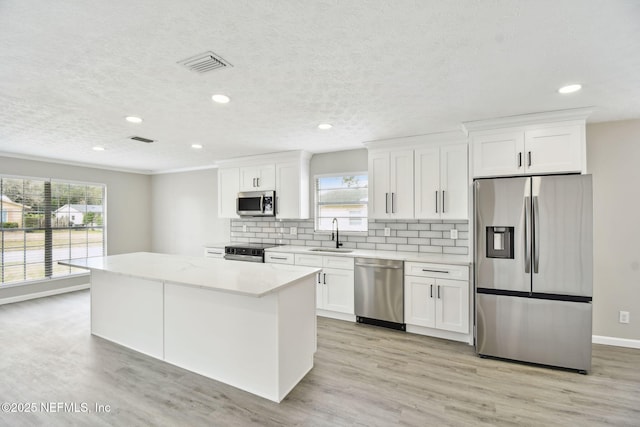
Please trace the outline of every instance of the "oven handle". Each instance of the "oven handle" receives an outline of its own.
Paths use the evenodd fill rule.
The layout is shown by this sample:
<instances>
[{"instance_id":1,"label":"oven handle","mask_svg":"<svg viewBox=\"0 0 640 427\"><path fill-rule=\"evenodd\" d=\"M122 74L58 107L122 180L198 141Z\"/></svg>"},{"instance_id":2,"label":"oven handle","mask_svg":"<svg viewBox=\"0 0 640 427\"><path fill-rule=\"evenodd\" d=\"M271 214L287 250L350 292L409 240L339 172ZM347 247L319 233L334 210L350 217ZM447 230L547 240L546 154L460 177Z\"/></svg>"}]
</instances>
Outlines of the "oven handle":
<instances>
[{"instance_id":1,"label":"oven handle","mask_svg":"<svg viewBox=\"0 0 640 427\"><path fill-rule=\"evenodd\" d=\"M237 254L233 255L225 255L224 258L226 260L231 260L244 261L262 263L264 262L263 258L261 257L249 255L240 255Z\"/></svg>"}]
</instances>

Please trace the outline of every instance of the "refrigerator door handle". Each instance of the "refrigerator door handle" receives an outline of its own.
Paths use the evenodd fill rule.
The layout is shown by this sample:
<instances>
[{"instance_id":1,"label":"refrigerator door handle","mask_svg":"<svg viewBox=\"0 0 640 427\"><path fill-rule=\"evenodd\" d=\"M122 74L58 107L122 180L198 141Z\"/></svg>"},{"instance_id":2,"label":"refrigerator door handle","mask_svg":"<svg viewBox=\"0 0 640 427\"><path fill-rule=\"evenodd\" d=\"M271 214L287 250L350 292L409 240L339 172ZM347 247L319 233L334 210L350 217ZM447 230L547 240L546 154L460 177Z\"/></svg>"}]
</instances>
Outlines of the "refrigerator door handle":
<instances>
[{"instance_id":1,"label":"refrigerator door handle","mask_svg":"<svg viewBox=\"0 0 640 427\"><path fill-rule=\"evenodd\" d=\"M530 273L531 257L531 248L530 235L529 231L531 222L531 218L530 197L526 196L524 199L525 210L524 227L524 237L525 269L525 273Z\"/></svg>"},{"instance_id":2,"label":"refrigerator door handle","mask_svg":"<svg viewBox=\"0 0 640 427\"><path fill-rule=\"evenodd\" d=\"M534 273L538 274L539 266L539 253L540 249L539 236L539 208L538 197L534 195L533 200L533 226L532 233L533 241L534 263Z\"/></svg>"}]
</instances>

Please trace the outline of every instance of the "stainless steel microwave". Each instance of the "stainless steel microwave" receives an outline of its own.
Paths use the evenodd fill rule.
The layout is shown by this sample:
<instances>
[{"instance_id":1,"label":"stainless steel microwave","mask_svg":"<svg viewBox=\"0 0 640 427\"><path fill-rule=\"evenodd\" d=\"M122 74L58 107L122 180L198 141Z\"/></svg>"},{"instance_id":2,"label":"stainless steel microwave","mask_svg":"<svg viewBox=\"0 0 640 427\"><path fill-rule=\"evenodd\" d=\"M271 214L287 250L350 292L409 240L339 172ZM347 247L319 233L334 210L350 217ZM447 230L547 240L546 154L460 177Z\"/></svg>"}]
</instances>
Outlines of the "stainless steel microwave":
<instances>
[{"instance_id":1,"label":"stainless steel microwave","mask_svg":"<svg viewBox=\"0 0 640 427\"><path fill-rule=\"evenodd\" d=\"M275 191L255 191L251 192L239 192L237 198L237 214L240 216L275 216L276 210L275 204L276 202Z\"/></svg>"}]
</instances>

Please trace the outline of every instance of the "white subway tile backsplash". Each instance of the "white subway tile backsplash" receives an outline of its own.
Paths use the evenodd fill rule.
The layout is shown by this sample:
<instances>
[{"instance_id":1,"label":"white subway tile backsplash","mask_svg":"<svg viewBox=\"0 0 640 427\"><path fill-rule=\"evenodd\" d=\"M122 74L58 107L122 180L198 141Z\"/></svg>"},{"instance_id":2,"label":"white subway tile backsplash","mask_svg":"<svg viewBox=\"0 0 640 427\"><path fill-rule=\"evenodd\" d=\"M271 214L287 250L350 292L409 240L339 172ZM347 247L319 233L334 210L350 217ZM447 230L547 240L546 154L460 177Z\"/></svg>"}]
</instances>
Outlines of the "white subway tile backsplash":
<instances>
[{"instance_id":1,"label":"white subway tile backsplash","mask_svg":"<svg viewBox=\"0 0 640 427\"><path fill-rule=\"evenodd\" d=\"M341 234L340 240L345 248L409 251L417 252L469 254L469 226L467 221L417 220L368 220L368 232L360 234ZM232 242L278 243L305 246L316 246L331 247L336 245L329 233L315 233L314 219L306 220L291 220L281 221L268 218L252 218L251 220L237 219L231 219L230 235ZM448 230L455 228L459 231L459 239L455 240L448 239L449 235ZM290 227L297 227L298 235L289 235ZM390 236L384 235L384 228L390 228ZM242 231L243 226L247 226L247 232Z\"/></svg>"},{"instance_id":2,"label":"white subway tile backsplash","mask_svg":"<svg viewBox=\"0 0 640 427\"><path fill-rule=\"evenodd\" d=\"M450 223L445 223L447 224L432 224L431 226L431 230L436 231L447 231L452 229L456 226L455 225Z\"/></svg>"},{"instance_id":3,"label":"white subway tile backsplash","mask_svg":"<svg viewBox=\"0 0 640 427\"><path fill-rule=\"evenodd\" d=\"M397 250L399 251L418 252L419 248L419 246L417 245L397 245Z\"/></svg>"},{"instance_id":4,"label":"white subway tile backsplash","mask_svg":"<svg viewBox=\"0 0 640 427\"><path fill-rule=\"evenodd\" d=\"M393 251L397 250L395 244L376 244L376 250L389 250Z\"/></svg>"}]
</instances>

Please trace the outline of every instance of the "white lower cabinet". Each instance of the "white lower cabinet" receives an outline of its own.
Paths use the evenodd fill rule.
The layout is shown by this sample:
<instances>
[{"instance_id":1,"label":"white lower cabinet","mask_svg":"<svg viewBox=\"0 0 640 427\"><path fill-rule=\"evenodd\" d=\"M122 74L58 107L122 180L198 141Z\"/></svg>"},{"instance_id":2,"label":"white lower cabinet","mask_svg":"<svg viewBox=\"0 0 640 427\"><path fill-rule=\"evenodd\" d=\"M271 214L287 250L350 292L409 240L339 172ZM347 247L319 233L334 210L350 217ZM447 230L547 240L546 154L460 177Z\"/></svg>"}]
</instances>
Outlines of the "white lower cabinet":
<instances>
[{"instance_id":1,"label":"white lower cabinet","mask_svg":"<svg viewBox=\"0 0 640 427\"><path fill-rule=\"evenodd\" d=\"M354 320L354 281L353 258L349 257L325 256L301 254L295 254L295 264L313 267L320 267L324 269L317 275L316 279L317 293L317 309L319 315L347 320Z\"/></svg>"},{"instance_id":2,"label":"white lower cabinet","mask_svg":"<svg viewBox=\"0 0 640 427\"><path fill-rule=\"evenodd\" d=\"M405 322L409 329L409 325L464 334L468 334L470 329L469 320L469 278L468 266L459 266L406 262L405 267ZM428 330L412 331L430 334Z\"/></svg>"}]
</instances>

